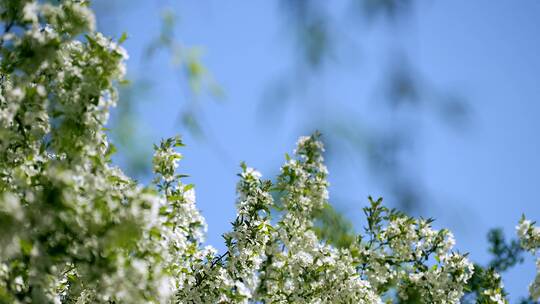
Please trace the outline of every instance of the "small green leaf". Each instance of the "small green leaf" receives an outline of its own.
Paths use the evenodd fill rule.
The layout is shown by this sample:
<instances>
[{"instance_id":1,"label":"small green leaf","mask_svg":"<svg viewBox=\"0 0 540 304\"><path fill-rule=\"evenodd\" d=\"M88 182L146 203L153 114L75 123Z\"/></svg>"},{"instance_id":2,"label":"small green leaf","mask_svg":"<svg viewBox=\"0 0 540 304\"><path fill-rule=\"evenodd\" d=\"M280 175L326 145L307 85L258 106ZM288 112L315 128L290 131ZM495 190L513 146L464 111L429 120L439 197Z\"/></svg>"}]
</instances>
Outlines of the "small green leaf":
<instances>
[{"instance_id":1,"label":"small green leaf","mask_svg":"<svg viewBox=\"0 0 540 304\"><path fill-rule=\"evenodd\" d=\"M124 31L118 41L119 44L122 44L123 43L129 38L127 33L125 32Z\"/></svg>"}]
</instances>

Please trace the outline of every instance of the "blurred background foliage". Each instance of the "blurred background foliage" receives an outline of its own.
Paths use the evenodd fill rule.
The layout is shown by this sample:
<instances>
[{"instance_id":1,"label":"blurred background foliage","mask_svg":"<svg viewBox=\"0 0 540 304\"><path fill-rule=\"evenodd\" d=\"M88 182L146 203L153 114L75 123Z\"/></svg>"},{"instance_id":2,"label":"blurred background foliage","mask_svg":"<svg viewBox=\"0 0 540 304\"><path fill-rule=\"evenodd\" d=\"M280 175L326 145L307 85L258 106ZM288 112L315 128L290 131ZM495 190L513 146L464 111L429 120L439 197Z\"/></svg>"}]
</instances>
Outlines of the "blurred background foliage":
<instances>
[{"instance_id":1,"label":"blurred background foliage","mask_svg":"<svg viewBox=\"0 0 540 304\"><path fill-rule=\"evenodd\" d=\"M122 84L120 88L120 99L110 128L114 143L119 146L124 164L124 168L132 177L143 178L148 177L151 173L150 161L152 151L148 147L155 139L149 137L141 125L135 110L137 104L152 97L147 93L152 89L156 76L145 72L145 67L155 63L154 58L158 52L163 52L169 59L169 65L160 68L167 69L172 69L178 78L178 83L184 95L182 109L178 115L178 124L185 128L188 132L200 139L211 140L205 137L204 129L198 119L200 96L206 94L211 95L216 102L224 99L224 92L200 59L203 55L203 49L193 46L185 45L175 37L175 27L177 27L178 15L168 6L160 8L161 14L159 22L159 30L154 34L154 38L146 43L143 57L141 70L129 70L128 81ZM115 23L115 17L123 11L133 5L137 5L137 1L102 1L96 0L94 4L98 20L105 20L99 24L105 32L119 31ZM129 33L124 32L125 37L129 40Z\"/></svg>"},{"instance_id":2,"label":"blurred background foliage","mask_svg":"<svg viewBox=\"0 0 540 304\"><path fill-rule=\"evenodd\" d=\"M393 30L406 26L412 0L349 0L342 12L335 13L330 2L317 0L281 0L282 23L287 29L289 36L282 38L290 43L295 60L282 74L269 81L258 104L262 124L271 125L283 119L284 108L295 105L302 107L301 127L309 133L316 129L329 136L324 137L329 152L327 157L338 159L344 157L342 150L353 151L353 156L368 166L358 168L359 172L368 169L370 176L376 177L395 207L408 213L416 214L433 194L427 193L421 178L411 173L411 163L400 155L414 152L418 129L406 127L426 110L442 122L462 133L468 125L470 117L466 100L456 92L436 87L423 80L399 42L390 47L391 59L384 63L387 67L383 77L377 81L373 99L378 103L382 111L394 118L390 124L367 124L339 109L323 105L333 97L317 98L327 92L320 92L321 75L332 72L331 66L357 60L362 46L348 36L362 33L362 27L379 27L394 35ZM143 66L153 63L153 58L157 52L163 52L169 57L169 66L160 67L174 70L184 96L178 123L186 131L202 140L211 141L198 118L200 114L200 94L208 94L215 100L223 100L225 93L204 65L202 49L182 43L174 34L182 15L166 4L159 8L161 12L160 29L154 34L155 38L148 42L144 54ZM119 105L111 124L113 140L119 147L128 174L142 179L150 174L150 151L147 147L152 140L141 127L134 110L135 104L149 98L148 93L155 75L130 69L129 80L121 89ZM343 246L350 242L353 225L330 204L318 215L321 236L338 245ZM109 32L119 31L114 22L116 16L125 9L137 5L137 1L105 1L95 0L94 4L102 27ZM345 27L338 22L343 19L352 21L352 26ZM348 204L352 202L343 201L335 204ZM351 47L354 52L342 52Z\"/></svg>"},{"instance_id":3,"label":"blurred background foliage","mask_svg":"<svg viewBox=\"0 0 540 304\"><path fill-rule=\"evenodd\" d=\"M271 125L283 119L284 108L295 105L302 107L301 127L308 132L318 129L324 134L328 149L328 157L338 159L343 157L343 150L353 151L355 157L368 166L358 168L359 171L369 169L369 174L377 178L397 208L414 215L430 197L422 185L422 179L411 173L410 165L401 155L414 152L417 136L415 128L405 127L426 111L444 123L462 133L469 126L470 114L465 98L457 92L439 88L422 79L399 42L390 47L391 59L384 63L387 67L383 77L377 81L372 99L379 104L382 111L395 118L391 124L369 124L349 115L341 109L323 105L333 97L317 98L328 93L320 91L321 74L332 73L332 66L357 60L362 46L348 36L361 34L365 27L380 27L392 35L394 30L406 26L412 0L348 0L342 12L335 13L330 2L317 0L281 0L282 24L287 28L288 36L283 38L289 43L296 59L282 74L269 81L258 104L262 124ZM174 69L184 96L178 122L188 132L203 140L211 141L199 119L201 94L211 95L216 102L224 100L225 92L204 65L202 48L183 44L174 34L182 15L166 3L157 2L161 12L160 28L152 40L147 42L143 65L153 64L153 57L158 52L165 52L169 58L169 66L164 68ZM140 128L133 110L135 104L150 98L146 93L152 85L153 75L130 69L130 83L122 86L121 99L111 126L115 143L119 146L127 172L134 176L142 178L150 173L148 144L150 140ZM102 28L109 33L121 30L115 27L115 16L131 6L137 5L137 1L105 1L95 0L94 5ZM339 20L351 20L352 26L344 27ZM354 51L343 52L347 47Z\"/></svg>"}]
</instances>

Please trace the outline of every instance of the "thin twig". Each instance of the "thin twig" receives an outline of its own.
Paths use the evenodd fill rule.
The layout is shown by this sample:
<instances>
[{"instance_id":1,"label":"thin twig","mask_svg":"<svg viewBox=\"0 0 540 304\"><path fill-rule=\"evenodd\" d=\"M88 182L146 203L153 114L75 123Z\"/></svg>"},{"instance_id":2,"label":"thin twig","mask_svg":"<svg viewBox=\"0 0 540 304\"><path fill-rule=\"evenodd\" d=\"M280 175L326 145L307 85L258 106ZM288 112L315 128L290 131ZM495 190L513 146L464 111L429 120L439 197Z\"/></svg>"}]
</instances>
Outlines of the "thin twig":
<instances>
[{"instance_id":1,"label":"thin twig","mask_svg":"<svg viewBox=\"0 0 540 304\"><path fill-rule=\"evenodd\" d=\"M14 26L14 22L12 19L11 21L5 24L4 28L4 32L2 37L0 37L0 48L3 47L4 41L4 35L10 32L11 28Z\"/></svg>"}]
</instances>

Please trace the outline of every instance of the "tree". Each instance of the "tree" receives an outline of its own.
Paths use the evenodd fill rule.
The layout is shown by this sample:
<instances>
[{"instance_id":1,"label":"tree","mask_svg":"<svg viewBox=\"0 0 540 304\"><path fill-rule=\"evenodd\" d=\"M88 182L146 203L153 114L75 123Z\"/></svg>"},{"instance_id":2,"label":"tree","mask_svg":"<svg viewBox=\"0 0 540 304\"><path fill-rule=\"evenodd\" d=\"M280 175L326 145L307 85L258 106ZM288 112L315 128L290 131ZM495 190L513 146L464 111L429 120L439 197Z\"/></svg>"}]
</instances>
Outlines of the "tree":
<instances>
[{"instance_id":1,"label":"tree","mask_svg":"<svg viewBox=\"0 0 540 304\"><path fill-rule=\"evenodd\" d=\"M494 234L492 251L497 259L487 268L474 265L462 254L453 251L453 235L447 230L434 230L431 219L415 219L382 206L382 199L370 199L370 207L363 208L368 222L363 234L351 236L338 247L318 235L314 220L328 204L327 171L323 161L324 148L319 134L300 138L293 156L287 156L275 183L263 179L259 172L243 164L238 184L237 217L224 239L228 250L220 255L211 247L202 245L206 224L196 208L194 186L182 182L185 175L176 173L181 154L175 149L184 145L179 137L167 139L155 146L153 165L155 178L149 186L142 186L124 174L109 161L114 148L108 141L103 127L117 98L115 85L123 80L126 53L119 43L94 31L94 16L85 1L66 0L56 4L22 0L0 1L0 17L5 26L0 42L0 303L371 303L383 301L405 303L456 303L470 299L479 303L506 303L498 270L503 270L519 261L519 250L515 243L507 245L501 235ZM522 247L535 253L540 246L540 229L524 217L517 228ZM530 288L531 300L540 297L540 278L539 274ZM271 208L280 210L278 218L271 219Z\"/></svg>"}]
</instances>

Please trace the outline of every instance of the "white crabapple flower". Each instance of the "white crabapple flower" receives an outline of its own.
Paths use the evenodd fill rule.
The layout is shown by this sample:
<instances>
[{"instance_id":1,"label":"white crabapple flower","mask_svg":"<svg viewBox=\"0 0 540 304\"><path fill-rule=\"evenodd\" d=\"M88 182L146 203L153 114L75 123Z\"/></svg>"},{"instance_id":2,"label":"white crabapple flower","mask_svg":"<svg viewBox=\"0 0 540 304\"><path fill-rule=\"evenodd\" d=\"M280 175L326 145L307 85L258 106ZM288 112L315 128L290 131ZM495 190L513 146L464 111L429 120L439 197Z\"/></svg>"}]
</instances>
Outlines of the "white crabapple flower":
<instances>
[{"instance_id":1,"label":"white crabapple flower","mask_svg":"<svg viewBox=\"0 0 540 304\"><path fill-rule=\"evenodd\" d=\"M184 192L184 198L186 203L191 204L195 204L196 197L195 193L195 189L192 188Z\"/></svg>"},{"instance_id":2,"label":"white crabapple flower","mask_svg":"<svg viewBox=\"0 0 540 304\"><path fill-rule=\"evenodd\" d=\"M38 21L39 6L37 2L30 2L26 3L23 9L23 13L22 20L34 23L37 23Z\"/></svg>"},{"instance_id":3,"label":"white crabapple flower","mask_svg":"<svg viewBox=\"0 0 540 304\"><path fill-rule=\"evenodd\" d=\"M492 290L486 290L483 292L485 296L489 297L491 303L498 304L504 304L508 302L504 299L504 297L499 292Z\"/></svg>"},{"instance_id":4,"label":"white crabapple flower","mask_svg":"<svg viewBox=\"0 0 540 304\"><path fill-rule=\"evenodd\" d=\"M260 179L262 176L262 174L258 171L253 168L247 167L249 168L246 168L245 172L243 172L241 173L241 177L246 178L249 176L250 176L255 179Z\"/></svg>"}]
</instances>

